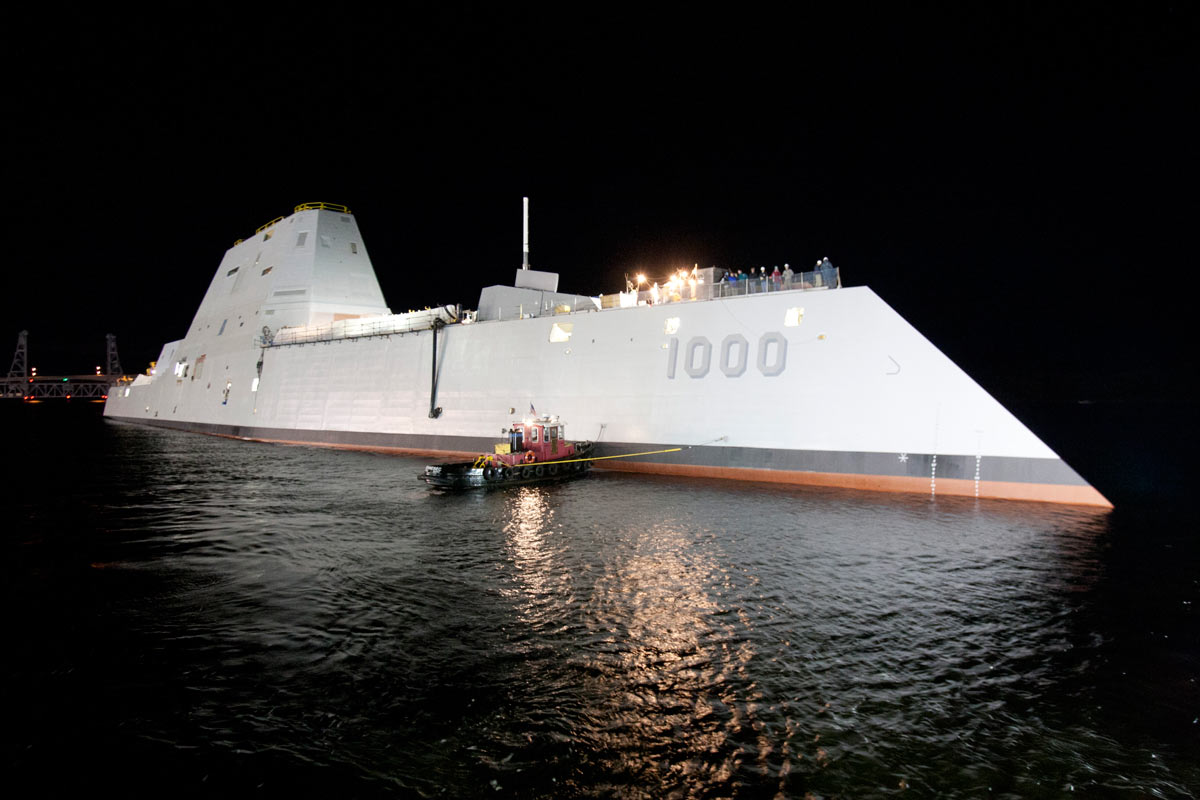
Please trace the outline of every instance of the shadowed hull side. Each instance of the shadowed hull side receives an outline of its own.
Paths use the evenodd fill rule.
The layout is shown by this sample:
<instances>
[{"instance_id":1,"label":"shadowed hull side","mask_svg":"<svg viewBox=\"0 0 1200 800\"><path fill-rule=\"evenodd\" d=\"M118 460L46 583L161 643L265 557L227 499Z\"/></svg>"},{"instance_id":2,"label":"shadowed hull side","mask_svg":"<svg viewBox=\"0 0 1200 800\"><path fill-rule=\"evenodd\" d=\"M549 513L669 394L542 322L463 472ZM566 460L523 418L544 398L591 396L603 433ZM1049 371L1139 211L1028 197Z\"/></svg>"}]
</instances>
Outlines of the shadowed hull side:
<instances>
[{"instance_id":1,"label":"shadowed hull side","mask_svg":"<svg viewBox=\"0 0 1200 800\"><path fill-rule=\"evenodd\" d=\"M839 488L880 492L933 494L1080 505L1111 508L1112 504L1058 459L981 459L976 469L1011 475L1020 472L1047 479L1030 481L956 477L976 463L974 458L942 456L937 463L931 455L909 454L903 463L896 454L826 453L752 449L752 454L738 454L747 448L690 447L682 454L687 463L672 462L670 456L638 461L619 459L597 462L597 468L636 473ZM290 430L129 418L110 416L110 421L191 432L264 443L313 446L384 453L459 458L473 457L490 446L493 440L470 437L446 437L325 430ZM884 464L894 460L897 465L909 465L907 474L837 471L833 469L772 469L749 465L765 461L835 466L854 462ZM632 450L665 447L664 443L609 443L598 446L597 455L613 455ZM911 474L923 468L924 474Z\"/></svg>"}]
</instances>

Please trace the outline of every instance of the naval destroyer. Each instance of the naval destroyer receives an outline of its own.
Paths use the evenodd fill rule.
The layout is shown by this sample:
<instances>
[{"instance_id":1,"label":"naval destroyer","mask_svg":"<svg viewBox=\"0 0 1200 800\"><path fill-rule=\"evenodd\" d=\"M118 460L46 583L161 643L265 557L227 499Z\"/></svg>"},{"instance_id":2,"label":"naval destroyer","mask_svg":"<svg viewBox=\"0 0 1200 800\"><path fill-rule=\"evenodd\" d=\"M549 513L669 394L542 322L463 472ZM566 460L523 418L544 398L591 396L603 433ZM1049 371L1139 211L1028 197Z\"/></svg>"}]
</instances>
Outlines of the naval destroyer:
<instances>
[{"instance_id":1,"label":"naval destroyer","mask_svg":"<svg viewBox=\"0 0 1200 800\"><path fill-rule=\"evenodd\" d=\"M184 337L165 344L150 371L110 388L104 413L110 419L255 440L454 455L486 450L513 416L535 408L567 418L578 435L596 442L596 454L686 448L675 452L607 462L611 468L664 474L1106 506L1110 503L1012 414L867 287L843 287L835 269L728 282L717 268L682 272L659 284L593 297L559 291L557 274L528 269L528 224L525 262L512 284L485 287L474 310L451 305L396 315L387 307L355 217L343 206L313 202L267 224L227 250Z\"/></svg>"}]
</instances>

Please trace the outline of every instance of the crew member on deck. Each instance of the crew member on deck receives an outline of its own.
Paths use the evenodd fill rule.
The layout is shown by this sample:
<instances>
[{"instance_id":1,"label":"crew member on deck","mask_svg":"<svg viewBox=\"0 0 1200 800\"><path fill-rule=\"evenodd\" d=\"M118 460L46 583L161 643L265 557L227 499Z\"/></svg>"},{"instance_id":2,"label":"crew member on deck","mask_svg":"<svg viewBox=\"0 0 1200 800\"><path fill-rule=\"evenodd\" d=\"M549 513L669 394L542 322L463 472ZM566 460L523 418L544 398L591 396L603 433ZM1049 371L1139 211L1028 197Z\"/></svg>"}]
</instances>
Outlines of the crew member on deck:
<instances>
[{"instance_id":1,"label":"crew member on deck","mask_svg":"<svg viewBox=\"0 0 1200 800\"><path fill-rule=\"evenodd\" d=\"M835 271L833 266L827 257L824 257L819 265L821 272L823 284L827 287L834 288L835 278Z\"/></svg>"}]
</instances>

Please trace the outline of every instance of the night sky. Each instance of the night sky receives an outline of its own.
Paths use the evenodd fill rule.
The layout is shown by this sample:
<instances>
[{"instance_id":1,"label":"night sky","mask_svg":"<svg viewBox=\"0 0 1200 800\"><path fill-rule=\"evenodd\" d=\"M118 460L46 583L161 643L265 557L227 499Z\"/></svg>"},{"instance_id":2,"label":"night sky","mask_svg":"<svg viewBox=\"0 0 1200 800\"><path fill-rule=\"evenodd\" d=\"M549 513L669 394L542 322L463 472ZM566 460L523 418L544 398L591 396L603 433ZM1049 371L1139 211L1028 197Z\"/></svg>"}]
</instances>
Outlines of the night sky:
<instances>
[{"instance_id":1,"label":"night sky","mask_svg":"<svg viewBox=\"0 0 1200 800\"><path fill-rule=\"evenodd\" d=\"M1115 8L1092 3L946 4L923 10L838 3L838 12L723 7L721 13L613 4L586 7L448 4L369 17L279 8L274 16L216 17L208 6L178 6L180 17L115 18L107 8L86 17L28 12L11 23L7 53L8 264L0 343L6 368L19 330L29 329L31 361L44 374L89 371L103 362L105 333L116 333L125 371L144 370L163 342L182 337L227 246L304 201L342 202L354 210L389 305L397 312L451 301L474 307L480 286L510 281L521 260L521 196L532 197L532 266L561 273L560 288L592 294L622 289L625 273L663 274L675 266L810 266L825 255L842 268L845 285L868 285L1004 402L1180 402L1195 371L1194 301L1200 29L1193 4L1144 2Z\"/></svg>"}]
</instances>

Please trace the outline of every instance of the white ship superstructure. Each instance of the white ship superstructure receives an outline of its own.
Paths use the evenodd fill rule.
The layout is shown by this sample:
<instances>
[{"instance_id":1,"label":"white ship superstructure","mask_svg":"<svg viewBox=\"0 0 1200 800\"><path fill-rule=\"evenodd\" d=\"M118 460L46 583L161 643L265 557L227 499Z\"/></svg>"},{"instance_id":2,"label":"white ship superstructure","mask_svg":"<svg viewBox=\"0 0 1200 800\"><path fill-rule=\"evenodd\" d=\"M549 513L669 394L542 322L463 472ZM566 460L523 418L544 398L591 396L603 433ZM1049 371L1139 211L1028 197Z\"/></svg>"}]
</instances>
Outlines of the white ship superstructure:
<instances>
[{"instance_id":1,"label":"white ship superstructure","mask_svg":"<svg viewBox=\"0 0 1200 800\"><path fill-rule=\"evenodd\" d=\"M487 448L511 415L533 405L571 420L574 436L596 440L600 453L687 447L683 452L608 462L612 467L671 474L1099 505L1110 504L1036 436L867 287L843 288L821 273L798 275L787 283L767 277L739 285L718 283L712 270L698 272L695 282L638 305L646 293L602 299L559 293L555 274L518 269L515 285L486 287L475 313L447 307L393 316L387 308L354 218L344 207L310 203L229 248L184 339L166 344L152 374L111 390L104 414L111 418L252 439L445 453L473 453Z\"/></svg>"}]
</instances>

